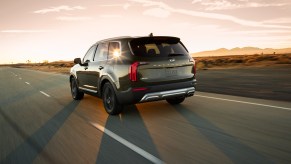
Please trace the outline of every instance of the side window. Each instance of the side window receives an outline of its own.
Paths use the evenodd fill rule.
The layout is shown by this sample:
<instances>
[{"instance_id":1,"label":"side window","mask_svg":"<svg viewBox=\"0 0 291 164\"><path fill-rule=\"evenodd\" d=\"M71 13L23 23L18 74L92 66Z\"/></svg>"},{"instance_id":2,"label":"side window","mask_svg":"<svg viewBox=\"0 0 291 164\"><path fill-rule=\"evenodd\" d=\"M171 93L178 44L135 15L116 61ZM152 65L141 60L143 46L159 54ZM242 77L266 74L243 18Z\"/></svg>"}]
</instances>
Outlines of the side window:
<instances>
[{"instance_id":1,"label":"side window","mask_svg":"<svg viewBox=\"0 0 291 164\"><path fill-rule=\"evenodd\" d=\"M121 51L120 44L119 42L110 42L109 47L109 57L107 58L111 59L115 57L117 57L121 55Z\"/></svg>"},{"instance_id":2,"label":"side window","mask_svg":"<svg viewBox=\"0 0 291 164\"><path fill-rule=\"evenodd\" d=\"M88 50L83 59L83 63L88 62L86 63L91 62L93 61L94 54L96 49L96 45L93 46Z\"/></svg>"},{"instance_id":3,"label":"side window","mask_svg":"<svg viewBox=\"0 0 291 164\"><path fill-rule=\"evenodd\" d=\"M108 44L106 43L100 43L98 46L98 47L96 51L95 58L94 56L94 61L100 61L105 60L107 59L108 51Z\"/></svg>"}]
</instances>

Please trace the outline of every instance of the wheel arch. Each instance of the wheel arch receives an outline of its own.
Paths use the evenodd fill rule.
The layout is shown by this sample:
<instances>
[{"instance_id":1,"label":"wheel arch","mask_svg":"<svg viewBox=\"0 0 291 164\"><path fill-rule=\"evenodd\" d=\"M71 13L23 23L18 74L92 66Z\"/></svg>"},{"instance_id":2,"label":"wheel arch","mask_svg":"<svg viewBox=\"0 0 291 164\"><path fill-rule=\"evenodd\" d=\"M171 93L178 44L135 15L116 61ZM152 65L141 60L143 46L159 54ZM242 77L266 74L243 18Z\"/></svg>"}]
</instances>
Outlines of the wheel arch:
<instances>
[{"instance_id":1,"label":"wheel arch","mask_svg":"<svg viewBox=\"0 0 291 164\"><path fill-rule=\"evenodd\" d=\"M71 80L74 79L75 79L78 87L79 87L79 82L77 78L74 74L70 74L69 81L71 84Z\"/></svg>"},{"instance_id":2,"label":"wheel arch","mask_svg":"<svg viewBox=\"0 0 291 164\"><path fill-rule=\"evenodd\" d=\"M97 94L101 97L102 97L103 87L106 82L109 82L113 87L115 94L117 91L116 87L113 81L107 76L102 76L98 87L99 89L98 93L100 94Z\"/></svg>"}]
</instances>

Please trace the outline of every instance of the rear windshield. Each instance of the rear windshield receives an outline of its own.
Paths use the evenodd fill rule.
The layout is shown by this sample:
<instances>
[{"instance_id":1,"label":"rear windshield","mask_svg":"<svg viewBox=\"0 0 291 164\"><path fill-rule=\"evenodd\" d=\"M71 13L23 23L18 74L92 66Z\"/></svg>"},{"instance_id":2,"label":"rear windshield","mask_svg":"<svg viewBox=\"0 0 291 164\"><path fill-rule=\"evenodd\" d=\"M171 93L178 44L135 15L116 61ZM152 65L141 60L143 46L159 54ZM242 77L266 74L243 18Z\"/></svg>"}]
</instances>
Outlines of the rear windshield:
<instances>
[{"instance_id":1,"label":"rear windshield","mask_svg":"<svg viewBox=\"0 0 291 164\"><path fill-rule=\"evenodd\" d=\"M131 48L135 56L154 57L160 57L177 56L181 56L188 55L187 51L181 43L179 38L171 37L143 37L145 38L141 38L133 39L130 43Z\"/></svg>"}]
</instances>

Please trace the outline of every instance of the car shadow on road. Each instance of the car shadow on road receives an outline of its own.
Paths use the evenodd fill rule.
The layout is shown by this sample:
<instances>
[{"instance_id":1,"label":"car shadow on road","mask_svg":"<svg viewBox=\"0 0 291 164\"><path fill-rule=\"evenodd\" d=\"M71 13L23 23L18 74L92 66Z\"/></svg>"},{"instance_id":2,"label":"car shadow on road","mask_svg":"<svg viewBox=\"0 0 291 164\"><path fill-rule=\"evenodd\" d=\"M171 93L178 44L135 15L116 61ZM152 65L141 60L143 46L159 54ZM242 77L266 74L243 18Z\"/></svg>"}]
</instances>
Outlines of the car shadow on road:
<instances>
[{"instance_id":1,"label":"car shadow on road","mask_svg":"<svg viewBox=\"0 0 291 164\"><path fill-rule=\"evenodd\" d=\"M75 110L79 103L79 101L72 101L66 105L56 114L30 136L24 130L20 128L16 121L11 119L5 112L0 109L0 113L3 117L16 132L19 136L20 135L24 140L25 141L18 146L3 159L0 163L21 163L25 164L28 163L32 163L37 156L41 151L43 156L44 155L46 159L49 163L56 163L50 157L49 155L44 152L42 152L45 147L56 133L57 133L60 128L65 122L70 115Z\"/></svg>"},{"instance_id":2,"label":"car shadow on road","mask_svg":"<svg viewBox=\"0 0 291 164\"><path fill-rule=\"evenodd\" d=\"M215 146L220 150L231 160L235 163L262 163L266 164L271 163L275 163L269 159L265 156L259 153L259 152L245 144L240 141L235 137L227 133L222 129L214 125L213 123L192 111L188 109L183 105L176 105L174 107L178 113L179 113L194 127L203 135Z\"/></svg>"},{"instance_id":3,"label":"car shadow on road","mask_svg":"<svg viewBox=\"0 0 291 164\"><path fill-rule=\"evenodd\" d=\"M156 157L159 158L158 152L154 143L136 106L135 105L132 105L125 107L122 114L118 116L108 116L105 126L105 128L111 131L126 140L142 149ZM135 152L124 145L118 142L109 136L105 134L103 134L97 157L96 163L100 164L101 163L151 163L149 161Z\"/></svg>"}]
</instances>

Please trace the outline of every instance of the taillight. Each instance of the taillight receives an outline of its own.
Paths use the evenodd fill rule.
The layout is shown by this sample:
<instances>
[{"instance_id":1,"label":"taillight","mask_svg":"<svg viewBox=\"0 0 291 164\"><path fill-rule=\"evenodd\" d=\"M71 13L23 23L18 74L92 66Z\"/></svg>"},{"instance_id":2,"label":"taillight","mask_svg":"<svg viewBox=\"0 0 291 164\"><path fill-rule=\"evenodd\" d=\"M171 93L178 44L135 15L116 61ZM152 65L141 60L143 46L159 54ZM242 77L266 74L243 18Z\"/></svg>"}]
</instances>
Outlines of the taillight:
<instances>
[{"instance_id":1,"label":"taillight","mask_svg":"<svg viewBox=\"0 0 291 164\"><path fill-rule=\"evenodd\" d=\"M134 82L138 81L137 80L137 71L139 64L139 62L134 62L134 63L130 65L129 72L129 79Z\"/></svg>"},{"instance_id":2,"label":"taillight","mask_svg":"<svg viewBox=\"0 0 291 164\"><path fill-rule=\"evenodd\" d=\"M196 75L196 62L194 60L193 71L195 77Z\"/></svg>"},{"instance_id":3,"label":"taillight","mask_svg":"<svg viewBox=\"0 0 291 164\"><path fill-rule=\"evenodd\" d=\"M196 63L194 59L192 57L191 59L190 57L189 62L193 62L193 67L192 72L194 75L195 77L196 73Z\"/></svg>"}]
</instances>

